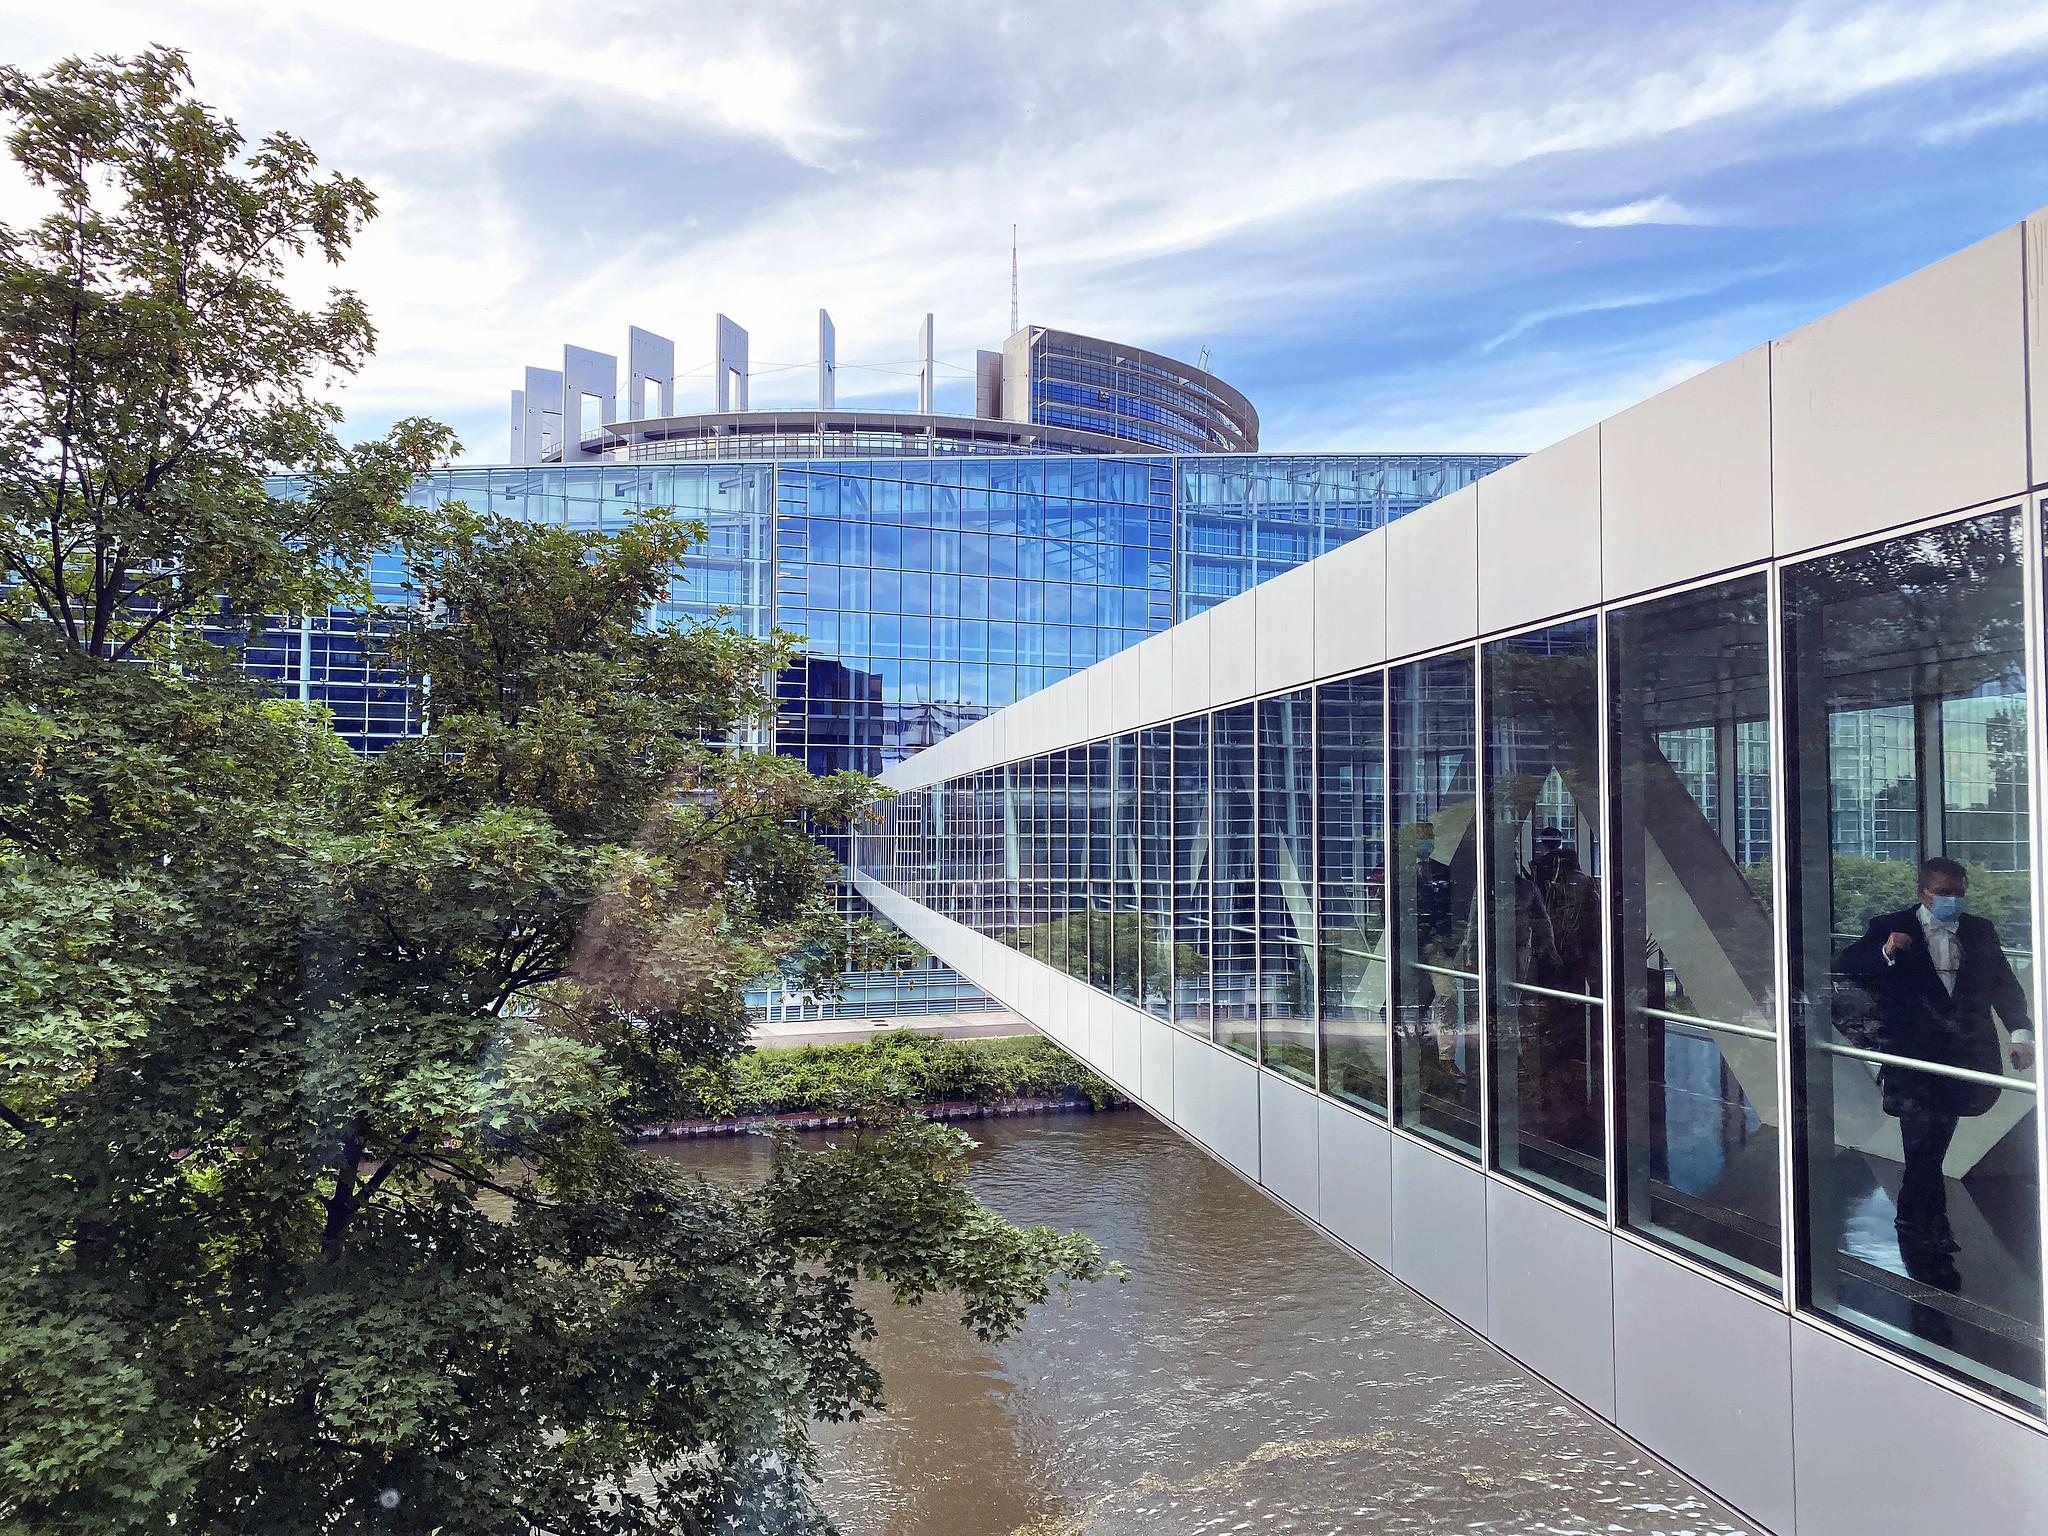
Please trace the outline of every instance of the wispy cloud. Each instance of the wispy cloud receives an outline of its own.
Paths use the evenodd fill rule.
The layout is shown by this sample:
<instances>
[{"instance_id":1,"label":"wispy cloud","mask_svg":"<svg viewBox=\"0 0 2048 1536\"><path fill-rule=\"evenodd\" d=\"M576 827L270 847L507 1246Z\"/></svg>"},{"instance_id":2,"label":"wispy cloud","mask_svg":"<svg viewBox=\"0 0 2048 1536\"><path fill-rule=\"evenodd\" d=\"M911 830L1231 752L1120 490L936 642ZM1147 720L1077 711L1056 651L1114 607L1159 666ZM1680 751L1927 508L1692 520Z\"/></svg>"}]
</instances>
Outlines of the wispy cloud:
<instances>
[{"instance_id":1,"label":"wispy cloud","mask_svg":"<svg viewBox=\"0 0 2048 1536\"><path fill-rule=\"evenodd\" d=\"M378 318L382 351L343 398L359 431L419 409L455 419L477 457L503 453L504 399L522 365L558 358L564 340L616 350L631 323L675 337L686 370L704 360L716 311L750 327L755 357L781 364L810 358L818 306L831 308L847 365L902 360L927 309L955 381L1008 329L1010 226L1021 231L1024 317L1191 356L1209 344L1216 369L1255 398L1271 447L1319 447L1343 420L1456 436L1457 401L1472 400L1471 429L1530 428L1608 399L1587 377L1656 378L1669 361L1736 350L2048 202L2038 159L1977 128L1966 147L1927 136L1966 100L2011 102L2048 53L2048 8L2033 0L1712 0L1655 14L1580 0L1536 8L1485 0L1197 0L1032 0L963 7L950 0L759 0L749 7L582 0L572 32L539 0L71 0L0 0L8 59L33 69L69 52L128 51L160 39L190 48L203 92L255 132L286 125L381 191L385 210L344 273ZM908 378L848 366L842 397L907 400ZM1634 241L1584 238L1584 230L1662 225L1653 265ZM803 399L804 369L759 378L762 404ZM1439 401L1427 421L1383 408L1402 394ZM940 401L965 408L971 387L953 382ZM1741 207L1739 229L1700 211Z\"/></svg>"},{"instance_id":2,"label":"wispy cloud","mask_svg":"<svg viewBox=\"0 0 2048 1536\"><path fill-rule=\"evenodd\" d=\"M1566 212L1552 216L1555 222L1572 227L1585 229L1648 225L1699 225L1714 222L1664 194L1599 210Z\"/></svg>"}]
</instances>

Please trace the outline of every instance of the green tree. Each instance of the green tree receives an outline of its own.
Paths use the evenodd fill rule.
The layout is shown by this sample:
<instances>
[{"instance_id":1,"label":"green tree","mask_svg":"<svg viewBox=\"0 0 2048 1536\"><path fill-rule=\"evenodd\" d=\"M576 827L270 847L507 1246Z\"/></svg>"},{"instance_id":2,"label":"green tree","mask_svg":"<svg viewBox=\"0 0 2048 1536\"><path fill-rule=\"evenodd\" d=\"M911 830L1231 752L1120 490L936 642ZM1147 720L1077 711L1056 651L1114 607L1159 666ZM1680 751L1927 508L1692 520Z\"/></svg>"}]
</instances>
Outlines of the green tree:
<instances>
[{"instance_id":1,"label":"green tree","mask_svg":"<svg viewBox=\"0 0 2048 1536\"><path fill-rule=\"evenodd\" d=\"M608 536L406 511L399 494L448 437L424 422L354 453L335 447L316 383L359 362L371 338L353 301L296 311L279 266L303 239L332 254L371 205L354 183L317 181L304 147L277 137L245 156L234 129L188 99L182 60L159 53L0 77L17 160L60 185L71 232L0 233L0 290L8 307L4 482L13 576L0 654L0 1531L643 1533L814 1528L807 1423L857 1414L881 1402L853 1282L881 1280L902 1304L947 1292L982 1337L1001 1337L1056 1288L1106 1272L1086 1238L1009 1225L966 1192L959 1133L885 1113L822 1154L784 1147L760 1191L718 1192L623 1144L620 1131L732 1065L744 1034L743 988L774 969L887 962L889 943L839 926L827 894L833 868L806 831L865 815L877 787L738 748L790 640L642 621L700 529L666 516ZM431 695L426 736L373 762L350 754L316 712L263 696L201 632L222 597L243 620L347 593L351 563L393 537L412 555L419 602L387 617L387 659ZM296 463L312 474L303 504L263 496L260 475ZM244 357L215 301L246 314Z\"/></svg>"}]
</instances>

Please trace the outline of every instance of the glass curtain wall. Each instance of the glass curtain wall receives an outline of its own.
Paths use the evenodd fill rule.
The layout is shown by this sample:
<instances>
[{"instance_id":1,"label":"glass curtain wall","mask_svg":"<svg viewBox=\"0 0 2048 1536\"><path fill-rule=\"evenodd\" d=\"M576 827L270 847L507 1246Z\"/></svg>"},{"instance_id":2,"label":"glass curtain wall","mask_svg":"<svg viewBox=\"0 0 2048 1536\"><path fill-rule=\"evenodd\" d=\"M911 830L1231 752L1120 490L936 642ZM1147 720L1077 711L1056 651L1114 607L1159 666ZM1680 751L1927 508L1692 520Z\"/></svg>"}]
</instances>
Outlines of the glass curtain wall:
<instances>
[{"instance_id":1,"label":"glass curtain wall","mask_svg":"<svg viewBox=\"0 0 2048 1536\"><path fill-rule=\"evenodd\" d=\"M1310 1085L1316 1083L1316 922L1314 910L1314 729L1312 692L1306 689L1258 703L1259 1008L1263 1062Z\"/></svg>"},{"instance_id":2,"label":"glass curtain wall","mask_svg":"<svg viewBox=\"0 0 2048 1536\"><path fill-rule=\"evenodd\" d=\"M1257 966L1258 962L1258 866L1256 799L1256 709L1248 703L1212 715L1212 840L1214 864L1212 890L1212 982L1217 1042L1255 1059L1258 1054Z\"/></svg>"},{"instance_id":3,"label":"glass curtain wall","mask_svg":"<svg viewBox=\"0 0 2048 1536\"><path fill-rule=\"evenodd\" d=\"M1590 617L1489 643L1483 649L1487 819L1485 852L1494 1166L1554 1194L1599 1211L1605 1207L1604 966L1596 620Z\"/></svg>"},{"instance_id":4,"label":"glass curtain wall","mask_svg":"<svg viewBox=\"0 0 2048 1536\"><path fill-rule=\"evenodd\" d=\"M1615 1224L2024 1411L2043 1412L2041 1210L2028 681L2044 639L2028 617L2022 514L2002 510L1628 604L1582 619L1077 747L901 796L856 842L862 866L904 892L1205 1038L1318 1083L1325 1092L1470 1159L1488 1144L1496 1171L1595 1212L1602 1204L1612 1116Z\"/></svg>"},{"instance_id":5,"label":"glass curtain wall","mask_svg":"<svg viewBox=\"0 0 2048 1536\"><path fill-rule=\"evenodd\" d=\"M1392 821L1392 864L1389 893L1394 949L1391 1021L1395 1071L1394 1113L1397 1123L1476 1160L1481 1148L1481 1019L1475 914L1478 862L1475 666L1472 652L1464 651L1393 668L1388 675L1390 813Z\"/></svg>"},{"instance_id":6,"label":"glass curtain wall","mask_svg":"<svg viewBox=\"0 0 2048 1536\"><path fill-rule=\"evenodd\" d=\"M1176 1027L1213 1039L1214 1020L1211 996L1210 720L1205 715L1179 721L1171 727L1173 796L1173 849L1172 853L1174 973L1171 1018Z\"/></svg>"},{"instance_id":7,"label":"glass curtain wall","mask_svg":"<svg viewBox=\"0 0 2048 1536\"><path fill-rule=\"evenodd\" d=\"M1619 1219L1625 1226L1768 1289L1781 1288L1778 1067L1772 881L1769 618L1766 579L1759 574L1612 612L1607 619L1613 861Z\"/></svg>"},{"instance_id":8,"label":"glass curtain wall","mask_svg":"<svg viewBox=\"0 0 2048 1536\"><path fill-rule=\"evenodd\" d=\"M2032 978L2023 577L2018 513L2000 512L1788 567L1782 575L1787 708L1788 916L1799 1142L1796 1185L1805 1225L1799 1292L1803 1304L2007 1399L2041 1409L2043 1377L2036 1085L2028 1008Z\"/></svg>"},{"instance_id":9,"label":"glass curtain wall","mask_svg":"<svg viewBox=\"0 0 2048 1536\"><path fill-rule=\"evenodd\" d=\"M1385 736L1384 677L1378 671L1316 688L1319 970L1322 1086L1326 1092L1384 1117L1387 1105L1387 997Z\"/></svg>"}]
</instances>

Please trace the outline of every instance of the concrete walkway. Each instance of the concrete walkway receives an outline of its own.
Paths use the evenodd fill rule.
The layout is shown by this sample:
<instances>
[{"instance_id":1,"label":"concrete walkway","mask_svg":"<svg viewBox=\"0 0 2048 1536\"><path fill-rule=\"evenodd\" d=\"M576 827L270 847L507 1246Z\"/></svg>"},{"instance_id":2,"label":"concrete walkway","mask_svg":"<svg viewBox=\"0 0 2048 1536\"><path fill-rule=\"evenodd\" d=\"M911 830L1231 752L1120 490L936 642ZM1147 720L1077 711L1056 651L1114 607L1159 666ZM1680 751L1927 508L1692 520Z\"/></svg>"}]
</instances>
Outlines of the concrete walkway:
<instances>
[{"instance_id":1,"label":"concrete walkway","mask_svg":"<svg viewBox=\"0 0 2048 1536\"><path fill-rule=\"evenodd\" d=\"M952 1039L1011 1037L1035 1033L1022 1017L1010 1011L978 1011L860 1018L757 1021L751 1042L758 1047L841 1044L870 1039L876 1034L904 1028Z\"/></svg>"}]
</instances>

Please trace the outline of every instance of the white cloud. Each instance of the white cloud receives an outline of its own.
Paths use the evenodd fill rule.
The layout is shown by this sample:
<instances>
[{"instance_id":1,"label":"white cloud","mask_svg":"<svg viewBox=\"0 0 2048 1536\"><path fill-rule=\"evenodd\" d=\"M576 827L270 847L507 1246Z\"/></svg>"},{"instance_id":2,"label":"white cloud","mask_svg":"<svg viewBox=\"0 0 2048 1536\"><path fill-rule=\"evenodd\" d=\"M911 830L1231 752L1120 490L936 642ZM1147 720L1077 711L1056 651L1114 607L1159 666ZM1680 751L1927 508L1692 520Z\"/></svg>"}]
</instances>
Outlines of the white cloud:
<instances>
[{"instance_id":1,"label":"white cloud","mask_svg":"<svg viewBox=\"0 0 2048 1536\"><path fill-rule=\"evenodd\" d=\"M503 0L311 0L264 5L251 0L0 0L13 60L34 68L67 51L131 50L157 39L190 46L202 93L254 130L286 125L381 190L385 210L342 275L373 307L383 349L345 398L366 421L414 409L488 420L524 365L557 359L564 340L618 350L629 322L675 337L685 370L698 366L718 310L751 328L755 357L781 363L811 357L818 306L832 309L848 364L901 360L925 310L937 312L942 357L961 369L1007 330L1009 226L1020 224L1025 318L1186 352L1212 338L1224 376L1267 334L1312 336L1448 294L1524 282L1531 257L1499 235L1502 207L1562 207L1565 227L1699 223L1687 178L1782 156L1788 122L2048 52L2048 8L2029 0L1801 4L1724 0L1655 17L1585 1L1540 9L1473 0L1437 4L1142 0L1122 9L1066 0L965 7L943 0L849 7L840 0L767 0L749 7L590 0L569 10ZM1557 282L1507 304L1468 345L1502 350L1537 326L1657 300L1561 299ZM848 368L841 393L910 391L904 379ZM801 370L763 377L762 397L802 398ZM1654 294L1671 285L1584 280L1581 292ZM1283 279L1288 264L1321 253L1311 275ZM1439 256L1403 264L1418 240ZM1670 190L1632 201L1647 180Z\"/></svg>"},{"instance_id":2,"label":"white cloud","mask_svg":"<svg viewBox=\"0 0 2048 1536\"><path fill-rule=\"evenodd\" d=\"M1555 222L1578 228L1608 228L1641 225L1692 225L1708 223L1708 219L1667 196L1661 195L1599 210L1569 212L1553 216Z\"/></svg>"}]
</instances>

